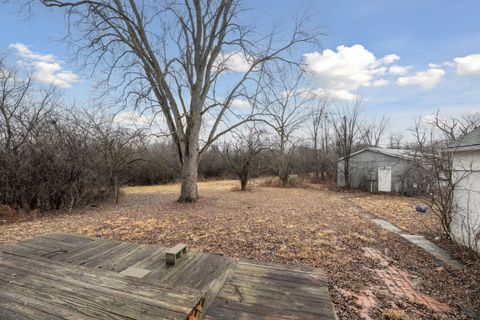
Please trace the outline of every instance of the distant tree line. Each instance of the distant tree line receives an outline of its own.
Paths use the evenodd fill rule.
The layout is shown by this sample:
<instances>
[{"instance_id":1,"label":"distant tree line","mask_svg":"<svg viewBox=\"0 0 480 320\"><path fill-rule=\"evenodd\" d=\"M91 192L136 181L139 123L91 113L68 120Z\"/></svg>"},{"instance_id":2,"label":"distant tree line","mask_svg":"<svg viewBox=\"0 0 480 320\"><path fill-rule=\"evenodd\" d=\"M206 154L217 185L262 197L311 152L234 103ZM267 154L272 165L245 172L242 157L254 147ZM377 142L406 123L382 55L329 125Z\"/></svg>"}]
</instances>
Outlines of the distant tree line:
<instances>
[{"instance_id":1,"label":"distant tree line","mask_svg":"<svg viewBox=\"0 0 480 320\"><path fill-rule=\"evenodd\" d=\"M151 135L149 129L124 125L98 105L81 109L66 103L61 93L54 87L43 87L37 84L33 78L10 67L1 59L0 67L0 203L15 208L29 210L38 209L43 210L73 207L112 196L117 202L121 184L154 184L165 183L181 179L181 168L175 148L169 137L157 138ZM289 186L289 176L294 175L310 179L325 180L335 176L335 160L342 154L339 147L340 136L335 134L330 117L342 117L331 112L329 98L314 99L300 94L298 90L301 74L285 72L285 76L275 80L269 79L269 90L258 96L261 112L257 119L233 130L204 151L199 161L198 174L203 178L226 177L238 178L242 190L246 190L249 177L261 175L277 175L283 186ZM287 89L288 94L282 94Z\"/></svg>"},{"instance_id":2,"label":"distant tree line","mask_svg":"<svg viewBox=\"0 0 480 320\"><path fill-rule=\"evenodd\" d=\"M53 87L41 87L27 74L20 74L0 59L0 204L24 210L68 209L110 197L118 202L121 185L148 185L165 183L182 180L182 171L175 145L168 135L159 138L152 134L151 127L138 127L124 124L99 105L78 108L67 104L61 93ZM425 158L419 156L413 174L422 178L422 188L426 193L446 183L431 181L433 177L447 177L450 158L443 153L446 145L479 124L480 116L473 114L457 119L445 119L438 115L428 121L416 118L412 132L415 142L402 143L403 135L391 134L389 138L384 135L389 122L387 117L364 120L361 98L347 102L336 101L327 94L316 96L305 93L305 75L290 67L277 65L278 77L265 79L257 95L247 100L257 112L254 119L232 130L205 149L199 160L198 176L205 179L229 177L239 179L240 190L247 190L249 178L263 175L276 176L282 187L292 186L291 176L314 182L336 181L337 160L366 147L379 147L381 142L387 142L390 148L407 148L422 154L437 155L433 159L437 167L422 162ZM343 170L349 172L349 163L345 161Z\"/></svg>"}]
</instances>

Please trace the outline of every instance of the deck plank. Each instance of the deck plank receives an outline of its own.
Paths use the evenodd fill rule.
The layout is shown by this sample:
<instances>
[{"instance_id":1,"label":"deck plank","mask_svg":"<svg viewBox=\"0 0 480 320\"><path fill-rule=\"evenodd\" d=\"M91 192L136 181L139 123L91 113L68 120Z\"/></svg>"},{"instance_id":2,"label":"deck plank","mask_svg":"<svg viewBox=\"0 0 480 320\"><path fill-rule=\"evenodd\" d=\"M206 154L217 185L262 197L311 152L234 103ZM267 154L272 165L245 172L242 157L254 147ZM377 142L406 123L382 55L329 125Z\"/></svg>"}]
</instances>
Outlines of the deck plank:
<instances>
[{"instance_id":1,"label":"deck plank","mask_svg":"<svg viewBox=\"0 0 480 320\"><path fill-rule=\"evenodd\" d=\"M184 319L202 297L202 293L188 288L172 288L161 284L157 285L137 281L133 278L114 273L97 272L89 268L70 264L57 261L53 263L47 259L17 256L0 252L0 285L4 294L0 309L12 310L12 305L19 304L14 311L19 311L24 303L34 307L42 314L34 317L31 312L24 314L32 319L46 319L55 318L46 316L47 311L68 319ZM75 316L75 313L86 317Z\"/></svg>"},{"instance_id":2,"label":"deck plank","mask_svg":"<svg viewBox=\"0 0 480 320\"><path fill-rule=\"evenodd\" d=\"M36 300L31 301L27 300L25 301L23 297L16 296L7 290L0 290L0 315L2 320L29 320L38 319L65 320L65 318L58 315L56 315L51 312L45 312L35 308Z\"/></svg>"},{"instance_id":3,"label":"deck plank","mask_svg":"<svg viewBox=\"0 0 480 320\"><path fill-rule=\"evenodd\" d=\"M326 277L321 270L280 266L252 264L251 262L239 262L206 312L206 319L226 319L227 313L233 319L335 319L335 315L329 294Z\"/></svg>"},{"instance_id":4,"label":"deck plank","mask_svg":"<svg viewBox=\"0 0 480 320\"><path fill-rule=\"evenodd\" d=\"M307 267L241 260L208 253L189 252L178 260L175 266L165 264L165 248L154 245L139 244L99 238L91 238L80 235L59 233L44 235L0 248L0 319L83 319L183 319L201 298L205 298L205 319L277 319L281 320L302 319L336 319L329 293L327 277L321 270ZM141 279L119 273L130 267L152 270Z\"/></svg>"},{"instance_id":5,"label":"deck plank","mask_svg":"<svg viewBox=\"0 0 480 320\"><path fill-rule=\"evenodd\" d=\"M96 239L93 241L84 245L71 250L55 259L56 260L64 261L70 263L79 265L93 255L99 252L103 252L108 249L115 246L119 245L120 241L105 239Z\"/></svg>"},{"instance_id":6,"label":"deck plank","mask_svg":"<svg viewBox=\"0 0 480 320\"><path fill-rule=\"evenodd\" d=\"M141 279L135 279L121 274L109 272L97 272L91 269L79 266L58 263L52 264L48 261L36 260L30 260L29 258L13 256L7 256L0 254L0 266L9 267L13 268L12 273L25 273L40 274L48 279L69 282L73 285L78 286L92 286L99 290L103 288L115 290L122 292L128 292L140 297L148 297L153 298L162 294L166 296L165 300L171 299L177 301L183 301L183 299L192 299L198 295L197 291L190 288L172 287L162 283L156 283L146 282Z\"/></svg>"},{"instance_id":7,"label":"deck plank","mask_svg":"<svg viewBox=\"0 0 480 320\"><path fill-rule=\"evenodd\" d=\"M127 256L117 260L117 262L111 270L116 272L120 272L131 266L135 265L140 261L142 261L155 252L157 250L154 246L142 244L136 244L136 248Z\"/></svg>"}]
</instances>

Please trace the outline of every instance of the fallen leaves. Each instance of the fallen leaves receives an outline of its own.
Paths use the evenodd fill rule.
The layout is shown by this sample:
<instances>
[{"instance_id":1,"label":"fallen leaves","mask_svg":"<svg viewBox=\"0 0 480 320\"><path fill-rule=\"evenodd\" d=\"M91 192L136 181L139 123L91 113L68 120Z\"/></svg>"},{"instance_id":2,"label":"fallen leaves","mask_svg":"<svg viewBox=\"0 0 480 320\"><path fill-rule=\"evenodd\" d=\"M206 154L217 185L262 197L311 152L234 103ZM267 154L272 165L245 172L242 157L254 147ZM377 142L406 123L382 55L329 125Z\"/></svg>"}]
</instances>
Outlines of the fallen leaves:
<instances>
[{"instance_id":1,"label":"fallen leaves","mask_svg":"<svg viewBox=\"0 0 480 320\"><path fill-rule=\"evenodd\" d=\"M355 319L362 318L382 319L395 313L385 313L387 309L403 310L414 319L418 318L441 319L462 319L463 315L454 311L447 316L407 300L398 302L398 297L374 288L383 282L375 270L380 267L377 261L364 255L363 247L370 247L390 259L395 266L418 277L422 291L439 300L480 308L480 297L473 295L475 283L480 283L479 261L471 262L463 272L456 272L446 268L443 272L437 272L438 262L422 250L415 247L402 238L385 231L366 218L355 204L403 228L415 231L433 223L428 215L419 215L413 212L416 199L378 195L334 193L320 188L285 189L262 187L254 187L248 192L231 191L237 186L237 181L213 181L199 184L201 199L194 204L180 204L176 202L178 185L140 187L127 187L118 205L106 204L65 215L44 217L20 223L0 226L0 243L12 242L50 232L71 232L143 243L156 243L163 246L171 246L177 243L186 243L191 249L269 262L305 265L323 268L329 275L331 293L338 315L342 319ZM357 296L365 293L377 299L374 307L366 311L355 302ZM392 301L399 304L396 309L391 306Z\"/></svg>"},{"instance_id":2,"label":"fallen leaves","mask_svg":"<svg viewBox=\"0 0 480 320\"><path fill-rule=\"evenodd\" d=\"M388 309L383 311L383 315L386 320L408 320L409 318L405 311L404 310L394 309Z\"/></svg>"}]
</instances>

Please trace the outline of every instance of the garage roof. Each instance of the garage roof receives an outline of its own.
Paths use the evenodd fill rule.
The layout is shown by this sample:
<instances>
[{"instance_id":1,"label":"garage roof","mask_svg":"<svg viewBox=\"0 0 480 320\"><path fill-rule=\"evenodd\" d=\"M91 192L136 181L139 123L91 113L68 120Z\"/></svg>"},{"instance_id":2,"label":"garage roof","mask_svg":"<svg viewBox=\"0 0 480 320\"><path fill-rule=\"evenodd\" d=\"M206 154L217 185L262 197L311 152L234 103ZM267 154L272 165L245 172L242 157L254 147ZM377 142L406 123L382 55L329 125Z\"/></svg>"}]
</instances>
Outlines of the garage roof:
<instances>
[{"instance_id":1,"label":"garage roof","mask_svg":"<svg viewBox=\"0 0 480 320\"><path fill-rule=\"evenodd\" d=\"M369 151L394 157L395 157L407 160L413 160L416 155L419 155L414 150L400 149L377 148L374 147L370 147L353 153L348 156L350 157L354 156L363 152ZM338 161L342 160L346 157L341 157L343 158L338 159Z\"/></svg>"}]
</instances>

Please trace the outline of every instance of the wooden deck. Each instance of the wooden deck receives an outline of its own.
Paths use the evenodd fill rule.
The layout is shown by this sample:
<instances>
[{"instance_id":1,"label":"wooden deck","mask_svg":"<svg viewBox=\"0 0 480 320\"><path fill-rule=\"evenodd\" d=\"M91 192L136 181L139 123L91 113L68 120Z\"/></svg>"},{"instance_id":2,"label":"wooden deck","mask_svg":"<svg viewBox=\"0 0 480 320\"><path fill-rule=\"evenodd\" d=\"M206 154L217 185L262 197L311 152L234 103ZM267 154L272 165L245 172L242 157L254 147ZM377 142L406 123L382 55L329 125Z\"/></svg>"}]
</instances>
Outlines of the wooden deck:
<instances>
[{"instance_id":1,"label":"wooden deck","mask_svg":"<svg viewBox=\"0 0 480 320\"><path fill-rule=\"evenodd\" d=\"M0 247L0 319L185 319L196 309L202 309L201 318L209 319L336 319L328 291L326 278L321 270L280 265L254 263L212 254L189 252L172 266L165 264L165 252L168 248L69 234L50 234Z\"/></svg>"}]
</instances>

